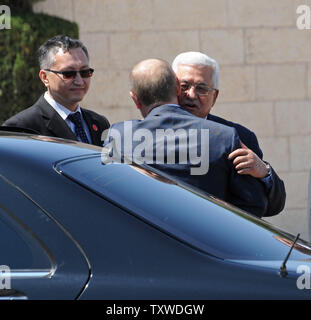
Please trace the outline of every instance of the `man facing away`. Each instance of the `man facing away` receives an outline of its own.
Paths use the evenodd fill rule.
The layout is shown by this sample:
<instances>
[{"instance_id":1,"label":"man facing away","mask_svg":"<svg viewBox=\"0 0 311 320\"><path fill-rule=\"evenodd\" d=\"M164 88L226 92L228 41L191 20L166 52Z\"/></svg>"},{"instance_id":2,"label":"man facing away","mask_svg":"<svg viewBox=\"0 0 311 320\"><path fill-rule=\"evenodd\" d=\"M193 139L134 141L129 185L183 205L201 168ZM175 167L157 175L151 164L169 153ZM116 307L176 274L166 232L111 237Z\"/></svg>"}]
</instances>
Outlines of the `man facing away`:
<instances>
[{"instance_id":1,"label":"man facing away","mask_svg":"<svg viewBox=\"0 0 311 320\"><path fill-rule=\"evenodd\" d=\"M89 67L89 55L87 49L82 42L64 35L60 35L47 40L38 50L40 69L39 76L47 90L34 105L24 110L5 121L4 126L19 127L19 128L30 129L38 134L75 140L100 146L102 132L109 127L109 123L106 118L92 111L80 107L80 103L88 91L94 70Z\"/></svg>"},{"instance_id":2,"label":"man facing away","mask_svg":"<svg viewBox=\"0 0 311 320\"><path fill-rule=\"evenodd\" d=\"M283 210L285 204L286 194L284 184L273 169L268 163L263 161L263 154L259 146L256 135L248 129L238 124L210 114L210 112L215 103L219 93L218 87L219 69L218 63L213 59L202 53L198 52L185 52L178 55L172 63L172 67L181 85L181 92L179 96L179 102L180 106L198 117L229 126L236 129L242 143L242 147L237 149L228 156L232 160L239 175L250 175L256 178L264 184L268 197L268 207L265 216L272 216L277 214Z\"/></svg>"},{"instance_id":3,"label":"man facing away","mask_svg":"<svg viewBox=\"0 0 311 320\"><path fill-rule=\"evenodd\" d=\"M260 217L264 215L268 203L263 184L256 179L248 175L238 175L231 161L227 157L232 151L240 148L240 141L235 129L211 121L196 117L179 106L177 96L180 90L179 84L173 70L167 62L159 59L148 59L136 64L131 73L131 88L130 95L144 118L143 120L133 120L113 124L110 128L104 145L115 155L122 155L121 159L125 161L129 159L142 163L146 163L167 174L184 182L241 208Z\"/></svg>"}]
</instances>

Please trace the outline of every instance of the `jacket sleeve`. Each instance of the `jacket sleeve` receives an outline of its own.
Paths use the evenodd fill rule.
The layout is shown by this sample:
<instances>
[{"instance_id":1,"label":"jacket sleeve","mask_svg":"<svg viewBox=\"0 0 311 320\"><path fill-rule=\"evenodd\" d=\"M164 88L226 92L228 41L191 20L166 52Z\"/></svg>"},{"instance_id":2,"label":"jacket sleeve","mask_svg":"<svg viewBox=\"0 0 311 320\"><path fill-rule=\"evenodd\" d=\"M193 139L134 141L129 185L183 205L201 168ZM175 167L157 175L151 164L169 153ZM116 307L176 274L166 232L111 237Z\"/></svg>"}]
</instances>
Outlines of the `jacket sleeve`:
<instances>
[{"instance_id":1,"label":"jacket sleeve","mask_svg":"<svg viewBox=\"0 0 311 320\"><path fill-rule=\"evenodd\" d=\"M274 170L270 164L271 172L271 177L272 181L270 189L267 187L264 182L261 182L265 185L268 198L268 206L265 215L263 215L267 217L276 215L281 212L284 208L286 199L286 194L284 182L282 181ZM257 154L262 161L263 159L263 154L261 149L260 149L258 141L256 135L250 131L249 136L248 143L250 144L246 146Z\"/></svg>"},{"instance_id":2,"label":"jacket sleeve","mask_svg":"<svg viewBox=\"0 0 311 320\"><path fill-rule=\"evenodd\" d=\"M276 215L281 212L284 208L286 199L286 194L284 182L282 181L271 166L270 165L271 171L271 176L272 182L271 187L268 192L268 205L267 210L264 216L267 217Z\"/></svg>"},{"instance_id":3,"label":"jacket sleeve","mask_svg":"<svg viewBox=\"0 0 311 320\"><path fill-rule=\"evenodd\" d=\"M253 177L249 175L239 175L235 169L232 161L228 160L228 165L230 169L230 179L229 183L230 193L230 198L229 202L238 207L258 217L262 217L266 214L268 205L268 199L266 191L265 186L260 180ZM240 142L239 136L235 133L233 138L232 147L232 151L236 149L241 147Z\"/></svg>"},{"instance_id":4,"label":"jacket sleeve","mask_svg":"<svg viewBox=\"0 0 311 320\"><path fill-rule=\"evenodd\" d=\"M26 132L36 134L42 134L41 130L40 129L42 124L39 123L36 115L33 115L33 110L28 110L26 109L6 120L2 125L4 127L8 127L8 130Z\"/></svg>"},{"instance_id":5,"label":"jacket sleeve","mask_svg":"<svg viewBox=\"0 0 311 320\"><path fill-rule=\"evenodd\" d=\"M270 165L272 174L272 181L271 188L267 188L265 189L268 196L268 206L266 211L265 216L272 216L276 215L282 211L285 205L286 196L285 187L283 182L276 173ZM263 153L259 145L258 140L254 132L243 126L236 123L231 122L219 117L213 115L209 115L208 118L209 120L221 123L231 127L235 128L239 136L241 141L249 148L254 152L255 152L260 159L263 160ZM265 182L260 182L263 184Z\"/></svg>"}]
</instances>

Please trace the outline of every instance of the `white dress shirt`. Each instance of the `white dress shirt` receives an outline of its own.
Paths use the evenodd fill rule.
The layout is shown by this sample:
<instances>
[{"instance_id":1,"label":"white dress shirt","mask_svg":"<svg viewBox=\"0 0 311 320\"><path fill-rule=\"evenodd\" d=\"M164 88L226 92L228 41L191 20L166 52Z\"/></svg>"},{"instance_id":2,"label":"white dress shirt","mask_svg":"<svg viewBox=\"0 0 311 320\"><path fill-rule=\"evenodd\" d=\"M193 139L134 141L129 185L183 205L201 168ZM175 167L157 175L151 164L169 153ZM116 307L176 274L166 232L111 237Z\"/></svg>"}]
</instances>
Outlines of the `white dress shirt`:
<instances>
[{"instance_id":1,"label":"white dress shirt","mask_svg":"<svg viewBox=\"0 0 311 320\"><path fill-rule=\"evenodd\" d=\"M90 143L92 142L91 136L87 125L83 117L80 106L79 104L75 112L73 112L68 109L54 100L47 91L46 91L44 95L45 100L46 100L68 125L74 134L75 134L75 126L68 118L69 114L77 112L80 112L83 126L83 128L85 132ZM80 137L77 137L78 140L81 141Z\"/></svg>"}]
</instances>

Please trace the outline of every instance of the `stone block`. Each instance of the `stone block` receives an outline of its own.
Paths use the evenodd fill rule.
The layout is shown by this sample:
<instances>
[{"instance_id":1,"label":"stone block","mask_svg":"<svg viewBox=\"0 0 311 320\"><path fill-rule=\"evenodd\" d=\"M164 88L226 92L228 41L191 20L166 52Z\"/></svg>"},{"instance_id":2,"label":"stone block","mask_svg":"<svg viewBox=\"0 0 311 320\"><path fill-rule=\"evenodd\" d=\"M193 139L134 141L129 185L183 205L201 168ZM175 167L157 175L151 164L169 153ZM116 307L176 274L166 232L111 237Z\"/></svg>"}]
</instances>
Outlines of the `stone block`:
<instances>
[{"instance_id":1,"label":"stone block","mask_svg":"<svg viewBox=\"0 0 311 320\"><path fill-rule=\"evenodd\" d=\"M279 65L257 66L256 73L256 98L261 101L268 100L282 100L301 99L305 99L307 95L305 82L306 76L306 70L305 65L301 64L295 64L291 65Z\"/></svg>"},{"instance_id":2,"label":"stone block","mask_svg":"<svg viewBox=\"0 0 311 320\"><path fill-rule=\"evenodd\" d=\"M118 108L127 105L131 105L132 101L129 94L129 80L128 78L129 74L129 70L114 70L111 69L107 70L100 70L94 74L90 88L88 93L85 99L87 106L91 109L97 110L98 108L102 109L113 108Z\"/></svg>"},{"instance_id":3,"label":"stone block","mask_svg":"<svg viewBox=\"0 0 311 320\"><path fill-rule=\"evenodd\" d=\"M65 0L67 1L59 0L50 0L48 1L40 1L36 3L34 3L33 7L33 11L37 13L45 13L49 15L55 16L71 21L75 21L73 9L73 0Z\"/></svg>"},{"instance_id":4,"label":"stone block","mask_svg":"<svg viewBox=\"0 0 311 320\"><path fill-rule=\"evenodd\" d=\"M152 29L152 0L146 0L143 1L139 0L91 0L87 1L81 0L74 0L74 13L76 21L79 23L80 30L82 33L91 32L125 31L134 30L141 30Z\"/></svg>"},{"instance_id":5,"label":"stone block","mask_svg":"<svg viewBox=\"0 0 311 320\"><path fill-rule=\"evenodd\" d=\"M204 31L206 30L200 32L200 37L201 51L206 54L215 59L216 59L220 66L238 64L242 64L244 60L244 50L243 33L241 29L233 29L231 30L212 30Z\"/></svg>"},{"instance_id":6,"label":"stone block","mask_svg":"<svg viewBox=\"0 0 311 320\"><path fill-rule=\"evenodd\" d=\"M311 135L311 101L291 101L289 102L276 102L275 107L276 131L276 136L304 135Z\"/></svg>"},{"instance_id":7,"label":"stone block","mask_svg":"<svg viewBox=\"0 0 311 320\"><path fill-rule=\"evenodd\" d=\"M301 31L294 27L292 28L279 28L247 29L246 31L245 40L246 62L251 64L266 63L287 63L292 62L296 63L301 62L311 62L311 51L310 30Z\"/></svg>"},{"instance_id":8,"label":"stone block","mask_svg":"<svg viewBox=\"0 0 311 320\"><path fill-rule=\"evenodd\" d=\"M164 59L170 63L172 62L176 55L184 51L195 50L195 51L199 50L199 38L198 31L187 31L183 32L146 32L118 33L110 35L110 42L111 66L115 68L132 68L137 63L143 59L152 58L160 58Z\"/></svg>"},{"instance_id":9,"label":"stone block","mask_svg":"<svg viewBox=\"0 0 311 320\"><path fill-rule=\"evenodd\" d=\"M307 82L308 98L311 99L311 64L309 64L308 67L308 75Z\"/></svg>"},{"instance_id":10,"label":"stone block","mask_svg":"<svg viewBox=\"0 0 311 320\"><path fill-rule=\"evenodd\" d=\"M288 142L287 138L266 137L264 138L259 138L259 144L263 152L263 159L271 164L273 168L277 173L291 170L290 169L290 158Z\"/></svg>"},{"instance_id":11,"label":"stone block","mask_svg":"<svg viewBox=\"0 0 311 320\"><path fill-rule=\"evenodd\" d=\"M100 69L109 68L110 57L109 50L109 39L107 34L103 33L89 33L85 34L80 34L80 39L86 46L88 50L90 58L90 65L95 69L95 73Z\"/></svg>"},{"instance_id":12,"label":"stone block","mask_svg":"<svg viewBox=\"0 0 311 320\"><path fill-rule=\"evenodd\" d=\"M295 172L281 173L280 176L284 182L287 196L286 200L285 209L305 209L305 211L307 207L308 193L309 171L304 171L302 172Z\"/></svg>"},{"instance_id":13,"label":"stone block","mask_svg":"<svg viewBox=\"0 0 311 320\"><path fill-rule=\"evenodd\" d=\"M228 16L229 26L238 27L252 27L281 26L295 26L295 15L296 11L293 7L292 0L262 0L255 3L253 1L245 0L228 0Z\"/></svg>"},{"instance_id":14,"label":"stone block","mask_svg":"<svg viewBox=\"0 0 311 320\"><path fill-rule=\"evenodd\" d=\"M118 107L108 108L105 109L105 115L109 120L111 124L123 121L135 119L140 119L142 118L141 114L137 108L135 107L134 103L131 105Z\"/></svg>"},{"instance_id":15,"label":"stone block","mask_svg":"<svg viewBox=\"0 0 311 320\"><path fill-rule=\"evenodd\" d=\"M297 171L301 171L305 170L309 171L311 168L311 134L308 136L296 136L290 137L290 154L291 170Z\"/></svg>"},{"instance_id":16,"label":"stone block","mask_svg":"<svg viewBox=\"0 0 311 320\"><path fill-rule=\"evenodd\" d=\"M306 5L310 7L311 7L311 0L291 0L293 1L293 5L296 13L296 8L301 5L304 4L302 5Z\"/></svg>"},{"instance_id":17,"label":"stone block","mask_svg":"<svg viewBox=\"0 0 311 320\"><path fill-rule=\"evenodd\" d=\"M154 30L176 30L187 29L191 30L203 28L216 28L225 27L227 24L227 19L226 0L220 0L216 1L212 0L196 0L188 1L172 0L168 1L162 0L154 0L154 6L153 10L154 18Z\"/></svg>"},{"instance_id":18,"label":"stone block","mask_svg":"<svg viewBox=\"0 0 311 320\"><path fill-rule=\"evenodd\" d=\"M226 119L240 124L246 127L255 133L259 137L266 137L273 136L275 132L274 129L274 108L272 103L251 102L243 103L218 103L217 101L213 108L211 113L217 115Z\"/></svg>"},{"instance_id":19,"label":"stone block","mask_svg":"<svg viewBox=\"0 0 311 320\"><path fill-rule=\"evenodd\" d=\"M255 68L251 66L246 66L242 67L238 66L222 67L220 65L220 72L219 87L221 91L219 97L219 102L237 102L254 101L255 97Z\"/></svg>"}]
</instances>

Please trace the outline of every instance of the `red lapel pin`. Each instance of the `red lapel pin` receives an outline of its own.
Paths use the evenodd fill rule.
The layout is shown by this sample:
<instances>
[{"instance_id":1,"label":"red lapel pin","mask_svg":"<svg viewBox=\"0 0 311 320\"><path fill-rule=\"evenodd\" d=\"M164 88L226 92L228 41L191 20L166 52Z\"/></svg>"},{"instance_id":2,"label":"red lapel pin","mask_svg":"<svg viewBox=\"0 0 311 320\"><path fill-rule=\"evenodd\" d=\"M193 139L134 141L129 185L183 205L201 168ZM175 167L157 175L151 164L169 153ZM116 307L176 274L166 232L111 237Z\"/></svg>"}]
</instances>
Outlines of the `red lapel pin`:
<instances>
[{"instance_id":1,"label":"red lapel pin","mask_svg":"<svg viewBox=\"0 0 311 320\"><path fill-rule=\"evenodd\" d=\"M94 131L98 131L98 127L94 124L92 126Z\"/></svg>"}]
</instances>

